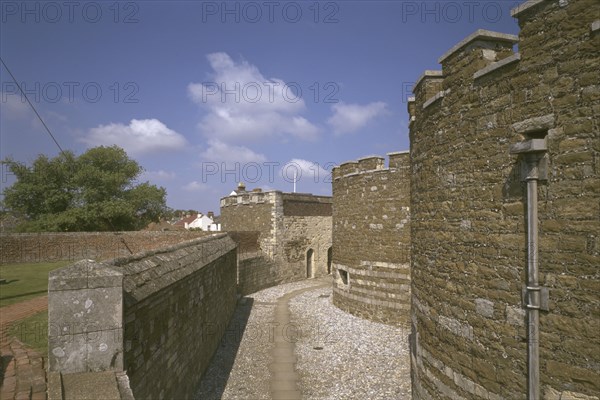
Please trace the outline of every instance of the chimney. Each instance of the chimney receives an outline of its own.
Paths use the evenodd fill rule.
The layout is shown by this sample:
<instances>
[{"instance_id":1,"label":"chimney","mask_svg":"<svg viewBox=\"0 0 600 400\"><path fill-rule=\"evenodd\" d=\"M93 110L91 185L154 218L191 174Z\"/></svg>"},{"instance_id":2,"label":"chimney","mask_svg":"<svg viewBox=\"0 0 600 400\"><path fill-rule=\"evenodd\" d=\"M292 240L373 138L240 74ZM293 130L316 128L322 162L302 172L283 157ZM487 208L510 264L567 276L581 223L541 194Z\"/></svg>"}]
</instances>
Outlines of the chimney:
<instances>
[{"instance_id":1,"label":"chimney","mask_svg":"<svg viewBox=\"0 0 600 400\"><path fill-rule=\"evenodd\" d=\"M207 216L212 219L214 220L214 212L212 211L208 211Z\"/></svg>"},{"instance_id":2,"label":"chimney","mask_svg":"<svg viewBox=\"0 0 600 400\"><path fill-rule=\"evenodd\" d=\"M239 192L244 192L246 191L246 187L244 183L242 182L241 181L238 185L237 190Z\"/></svg>"}]
</instances>

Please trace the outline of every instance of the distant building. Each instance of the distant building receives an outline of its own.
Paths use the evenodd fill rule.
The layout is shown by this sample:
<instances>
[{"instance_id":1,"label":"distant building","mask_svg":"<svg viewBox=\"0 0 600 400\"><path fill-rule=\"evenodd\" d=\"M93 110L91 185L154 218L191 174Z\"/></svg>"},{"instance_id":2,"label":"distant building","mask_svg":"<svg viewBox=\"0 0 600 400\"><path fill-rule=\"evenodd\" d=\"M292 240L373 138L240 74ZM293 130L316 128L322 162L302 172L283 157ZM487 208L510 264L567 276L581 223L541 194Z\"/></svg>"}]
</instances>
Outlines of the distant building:
<instances>
[{"instance_id":1,"label":"distant building","mask_svg":"<svg viewBox=\"0 0 600 400\"><path fill-rule=\"evenodd\" d=\"M195 215L189 214L185 217L174 223L175 226L181 226L187 230L192 229L200 229L204 231L220 231L221 227L219 223L215 223L214 218L214 212L208 212L207 216L200 213Z\"/></svg>"}]
</instances>

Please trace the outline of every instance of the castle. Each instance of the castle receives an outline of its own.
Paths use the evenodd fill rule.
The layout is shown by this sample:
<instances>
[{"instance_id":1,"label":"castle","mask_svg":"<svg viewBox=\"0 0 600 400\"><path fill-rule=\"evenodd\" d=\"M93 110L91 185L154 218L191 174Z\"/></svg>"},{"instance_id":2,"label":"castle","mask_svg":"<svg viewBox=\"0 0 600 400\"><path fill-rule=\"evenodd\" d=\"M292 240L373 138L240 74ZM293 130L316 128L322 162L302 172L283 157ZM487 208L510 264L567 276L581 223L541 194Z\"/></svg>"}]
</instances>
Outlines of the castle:
<instances>
[{"instance_id":1,"label":"castle","mask_svg":"<svg viewBox=\"0 0 600 400\"><path fill-rule=\"evenodd\" d=\"M69 381L100 373L109 375L117 397L150 396L188 398L194 385L184 374L190 369L196 378L204 372L235 308L236 296L286 282L332 274L333 303L341 309L364 318L410 328L412 395L414 399L597 399L600 392L600 241L599 144L600 120L600 3L596 0L529 0L511 11L521 27L519 37L480 29L440 56L441 70L425 71L416 83L408 107L410 118L410 151L389 153L387 165L383 157L371 156L342 164L333 170L333 197L259 190L246 191L244 186L221 200L221 223L225 232L97 265L84 261L50 275L50 388L69 391ZM79 329L72 315L84 314L93 331ZM105 311L108 306L121 312L116 317ZM86 298L96 301L88 312Z\"/></svg>"},{"instance_id":2,"label":"castle","mask_svg":"<svg viewBox=\"0 0 600 400\"><path fill-rule=\"evenodd\" d=\"M600 47L600 3L594 1L530 0L511 11L520 23L520 36L480 30L464 39L439 58L441 70L425 71L416 83L408 107L410 118L410 156L390 155L389 169L383 169L383 159L372 157L340 165L333 173L333 226L334 304L353 313L379 321L396 322L410 321L413 399L500 399L504 398L597 399L600 392L600 342L599 253L600 211L599 207Z\"/></svg>"}]
</instances>

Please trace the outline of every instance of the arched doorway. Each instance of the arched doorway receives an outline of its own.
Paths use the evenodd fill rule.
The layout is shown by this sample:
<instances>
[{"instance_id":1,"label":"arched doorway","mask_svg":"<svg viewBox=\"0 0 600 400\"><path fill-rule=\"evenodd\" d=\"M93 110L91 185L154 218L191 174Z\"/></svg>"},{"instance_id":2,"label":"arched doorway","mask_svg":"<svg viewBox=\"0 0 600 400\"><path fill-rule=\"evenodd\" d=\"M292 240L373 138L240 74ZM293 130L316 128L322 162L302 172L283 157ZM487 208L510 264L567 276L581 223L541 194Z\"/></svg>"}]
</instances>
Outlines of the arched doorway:
<instances>
[{"instance_id":1,"label":"arched doorway","mask_svg":"<svg viewBox=\"0 0 600 400\"><path fill-rule=\"evenodd\" d=\"M314 253L312 249L309 249L306 254L306 277L311 279L314 275L313 267L314 263Z\"/></svg>"},{"instance_id":2,"label":"arched doorway","mask_svg":"<svg viewBox=\"0 0 600 400\"><path fill-rule=\"evenodd\" d=\"M327 253L327 274L331 275L332 257L332 247L329 247Z\"/></svg>"}]
</instances>

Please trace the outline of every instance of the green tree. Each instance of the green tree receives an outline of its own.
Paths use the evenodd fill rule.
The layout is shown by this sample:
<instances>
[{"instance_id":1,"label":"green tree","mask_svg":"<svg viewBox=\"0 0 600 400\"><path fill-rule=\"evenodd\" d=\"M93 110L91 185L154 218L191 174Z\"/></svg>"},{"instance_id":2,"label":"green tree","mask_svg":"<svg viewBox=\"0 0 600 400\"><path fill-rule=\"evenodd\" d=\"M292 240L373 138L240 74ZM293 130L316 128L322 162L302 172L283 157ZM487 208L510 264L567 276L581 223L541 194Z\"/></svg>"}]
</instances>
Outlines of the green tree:
<instances>
[{"instance_id":1,"label":"green tree","mask_svg":"<svg viewBox=\"0 0 600 400\"><path fill-rule=\"evenodd\" d=\"M137 179L143 170L135 160L130 159L124 150L116 146L108 147L103 146L90 149L78 157L71 152L65 152L51 159L43 155L38 156L30 166L10 159L4 161L18 180L4 191L4 206L13 212L26 218L27 222L20 225L18 229L22 231L100 231L137 230L158 219L167 211L166 202L166 191L147 182L137 183Z\"/></svg>"}]
</instances>

